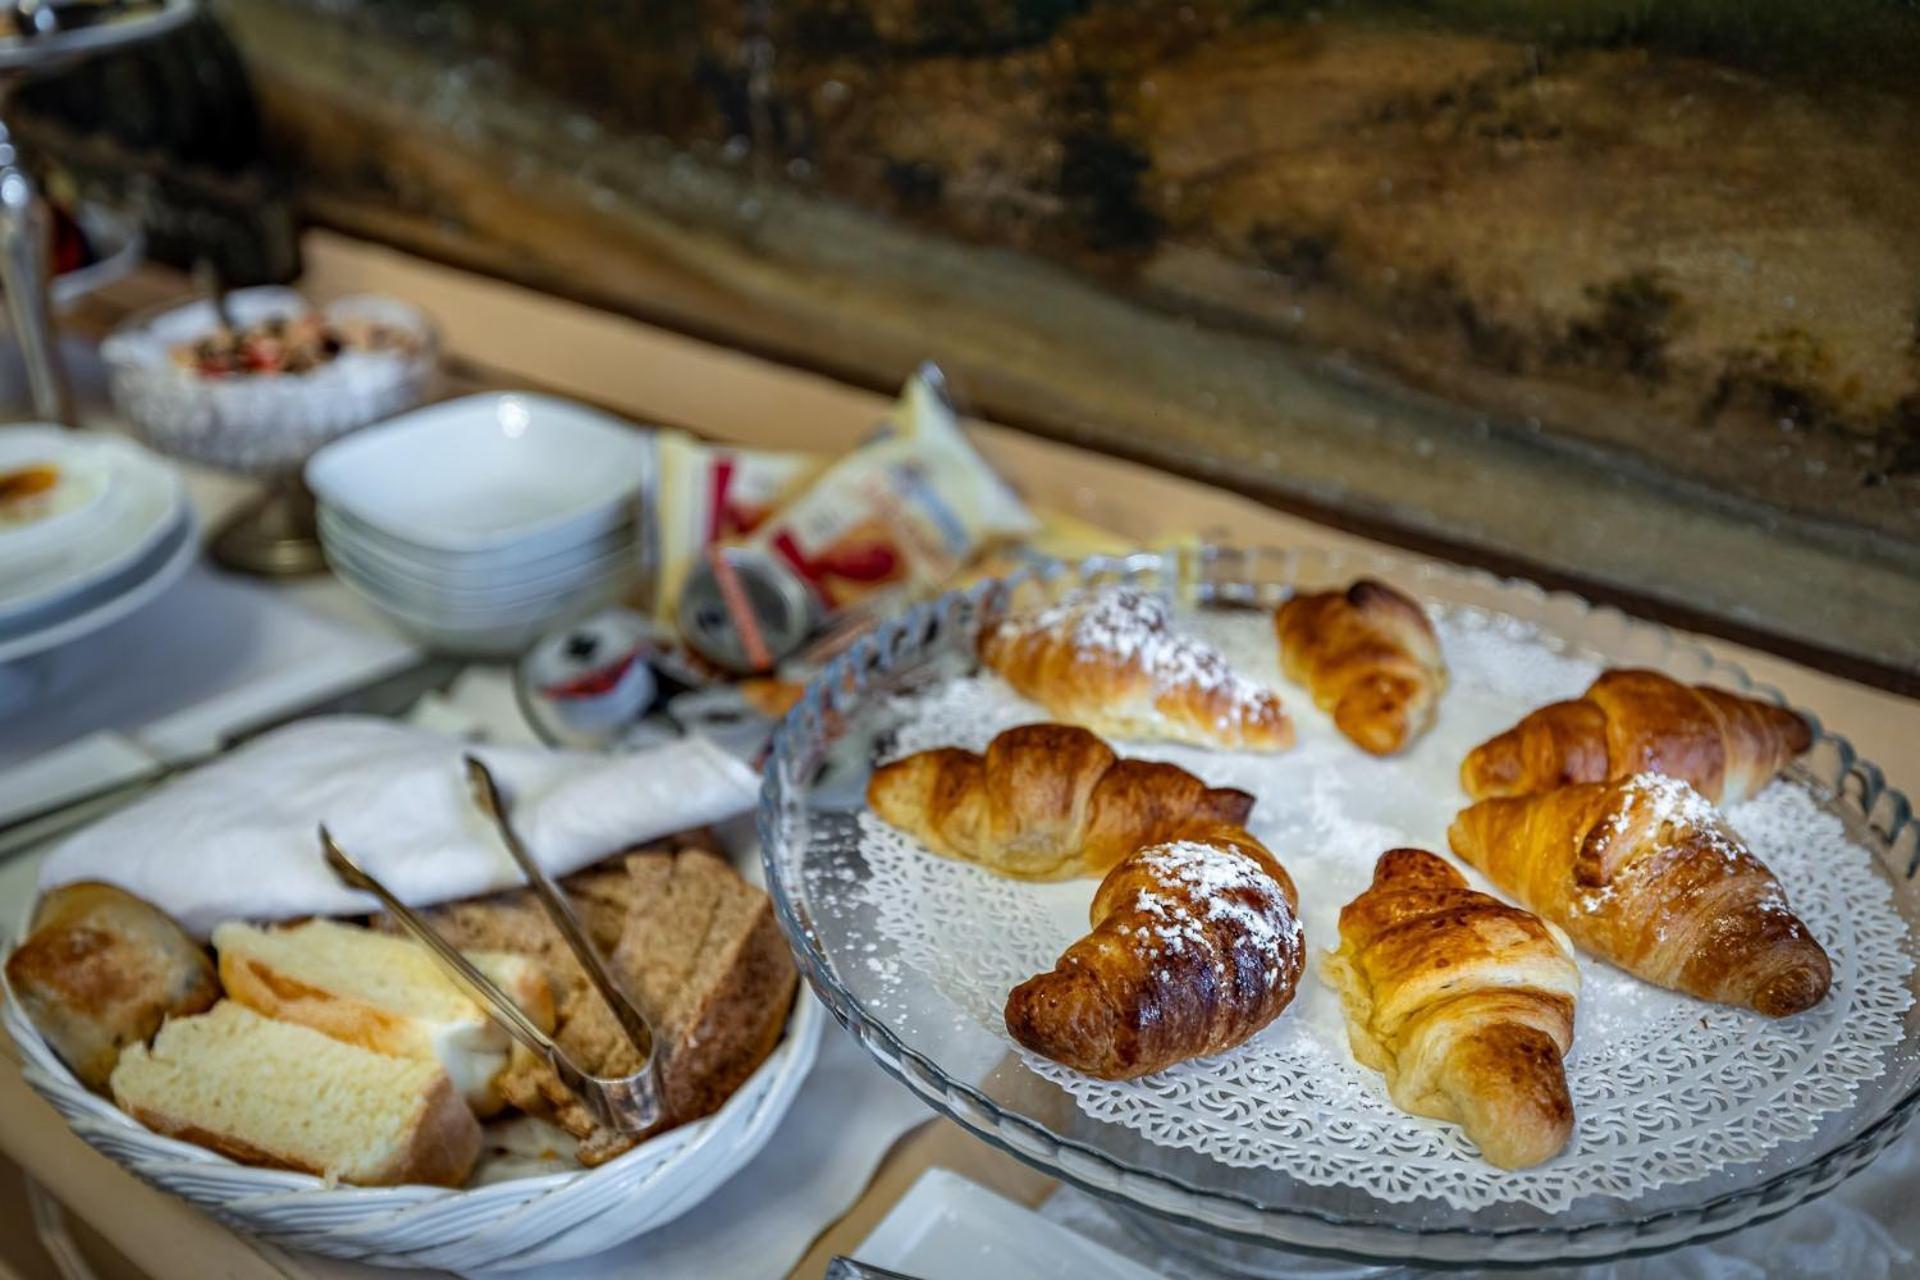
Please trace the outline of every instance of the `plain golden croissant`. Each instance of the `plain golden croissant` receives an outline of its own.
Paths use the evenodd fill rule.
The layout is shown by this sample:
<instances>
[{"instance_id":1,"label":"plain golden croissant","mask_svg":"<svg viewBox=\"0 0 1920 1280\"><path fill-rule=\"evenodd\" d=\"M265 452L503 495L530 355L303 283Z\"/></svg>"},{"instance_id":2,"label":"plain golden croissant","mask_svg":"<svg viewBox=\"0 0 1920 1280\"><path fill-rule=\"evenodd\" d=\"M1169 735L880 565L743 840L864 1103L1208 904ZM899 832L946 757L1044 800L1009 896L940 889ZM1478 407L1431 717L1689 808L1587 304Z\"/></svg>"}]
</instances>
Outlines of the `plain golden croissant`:
<instances>
[{"instance_id":1,"label":"plain golden croissant","mask_svg":"<svg viewBox=\"0 0 1920 1280\"><path fill-rule=\"evenodd\" d=\"M1255 799L1244 791L1211 788L1175 765L1122 758L1090 731L1070 725L1036 724L1007 729L993 739L984 755L953 748L921 752L878 768L868 784L868 804L881 819L916 836L933 851L1022 879L1047 880L1103 874L1124 856L1145 845L1167 840L1194 826L1244 823Z\"/></svg>"},{"instance_id":2,"label":"plain golden croissant","mask_svg":"<svg viewBox=\"0 0 1920 1280\"><path fill-rule=\"evenodd\" d=\"M1010 1035L1033 1051L1099 1079L1128 1079L1156 1072L1183 1060L1219 1053L1243 1042L1280 1015L1293 998L1306 957L1294 885L1276 859L1250 833L1221 824L1176 841L1141 847L1115 866L1099 885L1091 910L1092 931L1068 948L1052 970L1025 981L1009 995L1004 1016Z\"/></svg>"},{"instance_id":3,"label":"plain golden croissant","mask_svg":"<svg viewBox=\"0 0 1920 1280\"><path fill-rule=\"evenodd\" d=\"M1616 782L1573 785L1533 796L1482 801L1459 814L1448 833L1451 848L1505 891L1566 930L1578 946L1653 984L1777 1017L1799 1012L1821 1001L1831 983L1829 958L1791 909L1776 877L1740 841L1705 798L1683 780L1647 773Z\"/></svg>"},{"instance_id":4,"label":"plain golden croissant","mask_svg":"<svg viewBox=\"0 0 1920 1280\"><path fill-rule=\"evenodd\" d=\"M1561 1150L1572 1130L1573 1112L1562 1059L1571 1047L1580 979L1576 963L1540 917L1469 888L1464 877L1439 857L1418 849L1395 849L1380 857L1370 887L1341 911L1339 950L1329 956L1322 973L1343 997L1351 1047L1361 1064L1383 1072L1394 1103L1412 1114L1459 1123L1489 1162L1508 1170L1536 1165Z\"/></svg>"},{"instance_id":5,"label":"plain golden croissant","mask_svg":"<svg viewBox=\"0 0 1920 1280\"><path fill-rule=\"evenodd\" d=\"M1344 590L1298 595L1282 604L1274 616L1282 668L1287 678L1307 687L1316 706L1333 717L1337 728L1361 748L1377 756L1396 753L1429 728L1448 679L1438 640L1420 604L1379 581L1362 579Z\"/></svg>"},{"instance_id":6,"label":"plain golden croissant","mask_svg":"<svg viewBox=\"0 0 1920 1280\"><path fill-rule=\"evenodd\" d=\"M1037 613L1003 619L984 627L978 644L981 661L1058 719L1081 725L1109 738L1172 741L1231 750L1277 752L1292 746L1294 731L1277 694L1237 675L1217 648L1173 630L1170 607L1162 597L1130 586L1078 595Z\"/></svg>"},{"instance_id":7,"label":"plain golden croissant","mask_svg":"<svg viewBox=\"0 0 1920 1280\"><path fill-rule=\"evenodd\" d=\"M1572 783L1611 782L1645 771L1684 779L1714 803L1732 805L1756 793L1811 743L1811 728L1799 715L1785 708L1704 685L1689 686L1652 670L1616 669L1602 673L1579 700L1550 704L1529 714L1514 727L1473 749L1463 761L1460 782L1471 799L1524 795Z\"/></svg>"}]
</instances>

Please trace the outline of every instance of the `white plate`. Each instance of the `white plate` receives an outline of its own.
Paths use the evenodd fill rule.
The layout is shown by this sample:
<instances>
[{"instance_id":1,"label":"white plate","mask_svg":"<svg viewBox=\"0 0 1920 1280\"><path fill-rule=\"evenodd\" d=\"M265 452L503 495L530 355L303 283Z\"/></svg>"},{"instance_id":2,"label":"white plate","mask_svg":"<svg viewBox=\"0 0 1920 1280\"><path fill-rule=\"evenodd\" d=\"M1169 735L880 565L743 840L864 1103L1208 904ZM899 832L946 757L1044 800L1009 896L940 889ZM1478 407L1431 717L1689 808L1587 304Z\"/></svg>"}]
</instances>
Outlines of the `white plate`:
<instances>
[{"instance_id":1,"label":"white plate","mask_svg":"<svg viewBox=\"0 0 1920 1280\"><path fill-rule=\"evenodd\" d=\"M927 1170L851 1256L857 1261L926 1280L1111 1280L1158 1280L1154 1273L1090 1240L945 1169Z\"/></svg>"},{"instance_id":2,"label":"white plate","mask_svg":"<svg viewBox=\"0 0 1920 1280\"><path fill-rule=\"evenodd\" d=\"M49 546L36 546L0 562L0 627L9 626L25 616L72 597L120 573L146 555L174 527L185 504L181 482L175 472L137 444L113 437L95 437L86 442L109 469L108 490L97 509L89 513L87 534Z\"/></svg>"},{"instance_id":3,"label":"white plate","mask_svg":"<svg viewBox=\"0 0 1920 1280\"><path fill-rule=\"evenodd\" d=\"M306 480L321 500L388 534L428 549L463 552L503 549L561 549L628 520L633 499L642 491L652 465L650 436L623 421L567 401L530 393L495 393L471 396L416 410L324 447L307 463Z\"/></svg>"},{"instance_id":4,"label":"white plate","mask_svg":"<svg viewBox=\"0 0 1920 1280\"><path fill-rule=\"evenodd\" d=\"M151 39L184 23L196 12L195 0L165 0L160 6L110 18L92 25L36 37L16 36L0 38L0 70L42 69L61 61L99 53L130 43Z\"/></svg>"},{"instance_id":5,"label":"white plate","mask_svg":"<svg viewBox=\"0 0 1920 1280\"><path fill-rule=\"evenodd\" d=\"M25 621L0 626L0 663L10 662L67 643L113 623L142 607L176 582L197 557L199 549L198 524L190 507L182 507L171 530L143 557L106 581L98 582Z\"/></svg>"},{"instance_id":6,"label":"white plate","mask_svg":"<svg viewBox=\"0 0 1920 1280\"><path fill-rule=\"evenodd\" d=\"M622 559L585 575L574 575L550 585L515 593L475 597L459 592L449 593L398 584L373 572L336 547L329 551L329 562L337 577L348 578L382 602L400 611L426 619L479 626L507 623L566 609L575 600L623 591L634 586L637 578L632 560Z\"/></svg>"},{"instance_id":7,"label":"white plate","mask_svg":"<svg viewBox=\"0 0 1920 1280\"><path fill-rule=\"evenodd\" d=\"M75 535L83 525L88 514L100 505L111 485L111 469L107 458L93 447L96 442L51 424L26 424L0 428L0 474L41 463L54 466L59 474L50 501L56 509L29 523L14 525L0 523L0 565L32 548L44 548Z\"/></svg>"}]
</instances>

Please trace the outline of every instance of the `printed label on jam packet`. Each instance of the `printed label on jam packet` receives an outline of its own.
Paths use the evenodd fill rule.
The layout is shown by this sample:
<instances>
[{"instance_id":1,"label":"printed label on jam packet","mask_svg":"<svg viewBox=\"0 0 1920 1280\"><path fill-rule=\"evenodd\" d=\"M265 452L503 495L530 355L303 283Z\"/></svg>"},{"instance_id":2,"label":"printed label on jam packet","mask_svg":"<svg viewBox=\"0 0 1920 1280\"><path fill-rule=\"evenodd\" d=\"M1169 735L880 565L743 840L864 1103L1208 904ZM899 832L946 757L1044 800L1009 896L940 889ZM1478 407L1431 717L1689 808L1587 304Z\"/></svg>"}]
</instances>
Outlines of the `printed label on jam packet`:
<instances>
[{"instance_id":1,"label":"printed label on jam packet","mask_svg":"<svg viewBox=\"0 0 1920 1280\"><path fill-rule=\"evenodd\" d=\"M673 618L688 570L710 545L738 540L760 527L785 500L823 467L822 460L812 455L708 445L676 430L660 433L657 529L658 561L655 608L659 617Z\"/></svg>"}]
</instances>

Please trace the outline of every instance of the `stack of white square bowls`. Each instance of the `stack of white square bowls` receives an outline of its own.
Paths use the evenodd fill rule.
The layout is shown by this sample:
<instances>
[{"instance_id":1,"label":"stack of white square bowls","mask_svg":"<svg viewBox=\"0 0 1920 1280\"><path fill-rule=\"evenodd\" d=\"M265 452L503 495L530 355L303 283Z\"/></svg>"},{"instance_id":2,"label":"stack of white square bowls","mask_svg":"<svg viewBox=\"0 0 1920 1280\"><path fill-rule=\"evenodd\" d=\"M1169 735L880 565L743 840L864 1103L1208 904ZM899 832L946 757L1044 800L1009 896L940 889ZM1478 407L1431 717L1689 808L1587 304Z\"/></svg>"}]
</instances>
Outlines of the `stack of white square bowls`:
<instances>
[{"instance_id":1,"label":"stack of white square bowls","mask_svg":"<svg viewBox=\"0 0 1920 1280\"><path fill-rule=\"evenodd\" d=\"M319 502L318 527L330 564L343 582L403 628L437 649L481 657L517 654L545 631L625 595L646 571L646 521L653 463L652 436L623 421L563 400L526 393L493 393L432 405L353 434L321 449L307 464L306 477Z\"/></svg>"}]
</instances>

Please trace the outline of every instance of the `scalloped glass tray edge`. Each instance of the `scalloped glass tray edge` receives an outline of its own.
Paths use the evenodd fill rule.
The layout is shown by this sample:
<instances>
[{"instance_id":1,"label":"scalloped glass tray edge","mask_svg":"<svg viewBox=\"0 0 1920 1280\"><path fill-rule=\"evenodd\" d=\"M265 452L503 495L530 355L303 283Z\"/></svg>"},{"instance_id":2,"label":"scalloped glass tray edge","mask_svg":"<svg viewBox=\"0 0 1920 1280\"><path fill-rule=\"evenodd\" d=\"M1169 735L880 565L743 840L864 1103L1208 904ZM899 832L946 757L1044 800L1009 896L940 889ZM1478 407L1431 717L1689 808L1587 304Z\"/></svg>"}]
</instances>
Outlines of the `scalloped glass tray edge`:
<instances>
[{"instance_id":1,"label":"scalloped glass tray edge","mask_svg":"<svg viewBox=\"0 0 1920 1280\"><path fill-rule=\"evenodd\" d=\"M1617 1200L1619 1214L1496 1228L1411 1221L1420 1214L1355 1193L1370 1209L1342 1214L1200 1186L1170 1171L1133 1164L1004 1105L976 1086L955 1079L903 1040L837 973L818 932L801 873L812 780L856 713L882 699L940 676L937 659L970 650L980 617L1010 604L1051 599L1077 587L1125 581L1170 590L1177 600L1209 607L1271 607L1295 588L1324 588L1363 575L1381 576L1418 597L1516 618L1575 650L1784 702L1778 691L1674 632L1572 595L1477 571L1376 553L1208 546L1048 565L944 595L881 625L833 663L809 688L777 733L763 785L759 822L766 877L782 927L814 991L880 1064L935 1109L1015 1157L1119 1206L1166 1220L1149 1235L1201 1254L1232 1271L1248 1267L1248 1250L1317 1254L1373 1263L1472 1266L1591 1262L1676 1248L1763 1222L1827 1191L1863 1168L1906 1128L1920 1105L1920 1081L1914 1081L1871 1117L1857 1099L1838 1141L1810 1140L1808 1158L1737 1189L1645 1212ZM1815 744L1795 770L1850 820L1875 853L1910 924L1920 916L1920 830L1906 797L1848 743L1805 711L1815 727ZM1911 1076L1920 1075L1920 1008L1907 1012L1904 1043L1896 1051Z\"/></svg>"}]
</instances>

